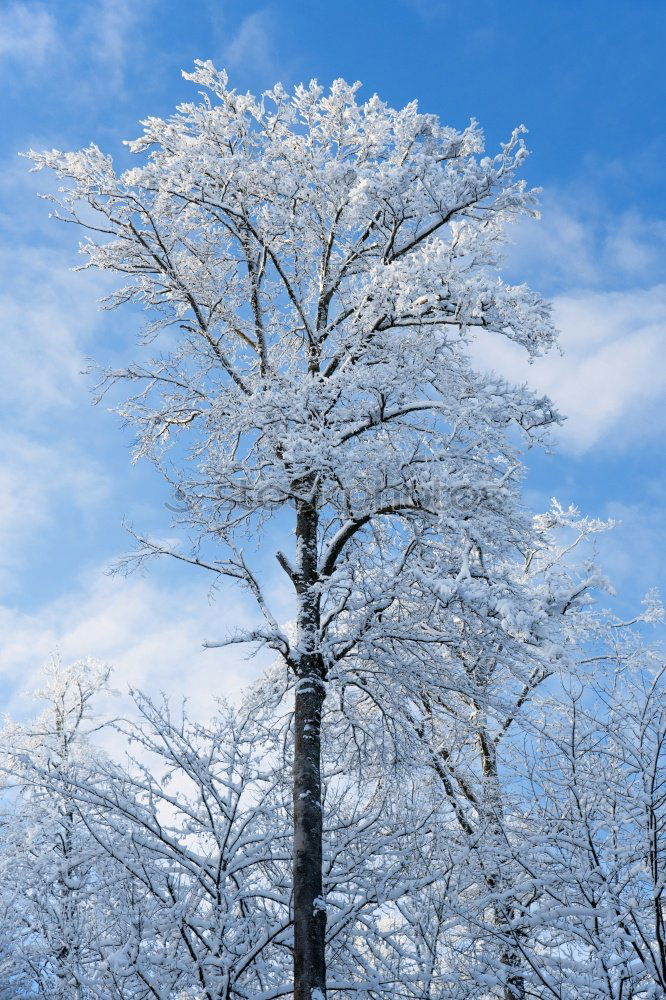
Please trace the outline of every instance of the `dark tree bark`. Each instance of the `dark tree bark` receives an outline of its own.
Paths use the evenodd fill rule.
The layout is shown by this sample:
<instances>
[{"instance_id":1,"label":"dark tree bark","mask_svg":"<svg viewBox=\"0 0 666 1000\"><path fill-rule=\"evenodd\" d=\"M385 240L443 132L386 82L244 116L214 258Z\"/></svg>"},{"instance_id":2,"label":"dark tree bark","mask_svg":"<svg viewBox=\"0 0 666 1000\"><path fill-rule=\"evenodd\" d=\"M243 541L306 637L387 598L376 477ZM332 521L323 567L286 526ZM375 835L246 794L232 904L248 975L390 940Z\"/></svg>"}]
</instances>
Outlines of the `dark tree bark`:
<instances>
[{"instance_id":1,"label":"dark tree bark","mask_svg":"<svg viewBox=\"0 0 666 1000\"><path fill-rule=\"evenodd\" d=\"M500 891L505 903L493 906L496 926L505 934L507 942L500 955L506 978L504 993L504 1000L525 1000L526 994L523 968L519 950L509 943L514 930L511 917L515 916L507 892L508 886L504 885L500 873L489 873L486 878L489 888L495 892ZM482 769L486 786L485 802L489 809L486 817L493 840L500 841L504 816L497 765L497 758L493 740L484 727L480 727L478 736L481 753Z\"/></svg>"},{"instance_id":2,"label":"dark tree bark","mask_svg":"<svg viewBox=\"0 0 666 1000\"><path fill-rule=\"evenodd\" d=\"M318 522L315 499L298 502L297 510L298 577L296 583L299 601L298 620L298 644L300 655L297 666L294 726L295 730L293 773L294 837L293 850L294 948L294 1000L319 1000L326 996L325 942L326 914L323 892L323 833L321 771L321 719L325 693L325 667L319 646L320 608L318 590L317 530Z\"/></svg>"}]
</instances>

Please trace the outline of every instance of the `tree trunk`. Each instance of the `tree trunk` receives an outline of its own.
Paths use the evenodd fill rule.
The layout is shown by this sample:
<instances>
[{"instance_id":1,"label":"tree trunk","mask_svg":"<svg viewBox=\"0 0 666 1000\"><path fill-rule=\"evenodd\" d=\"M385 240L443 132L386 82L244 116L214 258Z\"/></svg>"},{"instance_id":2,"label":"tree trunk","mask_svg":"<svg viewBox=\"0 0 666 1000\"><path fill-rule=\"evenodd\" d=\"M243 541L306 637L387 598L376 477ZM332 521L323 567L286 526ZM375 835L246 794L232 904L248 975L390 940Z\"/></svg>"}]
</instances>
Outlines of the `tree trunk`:
<instances>
[{"instance_id":1,"label":"tree trunk","mask_svg":"<svg viewBox=\"0 0 666 1000\"><path fill-rule=\"evenodd\" d=\"M293 856L294 944L294 1000L325 1000L326 990L325 943L326 911L323 896L323 824L321 794L321 718L325 692L325 668L319 648L320 609L317 588L317 518L316 501L298 501L296 527L298 563L298 646L300 654L295 698L293 784L294 825Z\"/></svg>"},{"instance_id":2,"label":"tree trunk","mask_svg":"<svg viewBox=\"0 0 666 1000\"><path fill-rule=\"evenodd\" d=\"M500 891L505 901L503 906L493 905L495 925L505 934L507 942L500 955L505 977L504 1000L525 1000L526 993L523 969L519 950L510 943L513 930L508 923L507 910L511 909L510 898L505 898L508 887L499 873L487 877L488 886L495 891ZM495 749L492 738L483 725L478 734L482 763L482 771L485 779L484 800L486 815L493 842L500 842L502 838L502 826L504 819L504 812Z\"/></svg>"}]
</instances>

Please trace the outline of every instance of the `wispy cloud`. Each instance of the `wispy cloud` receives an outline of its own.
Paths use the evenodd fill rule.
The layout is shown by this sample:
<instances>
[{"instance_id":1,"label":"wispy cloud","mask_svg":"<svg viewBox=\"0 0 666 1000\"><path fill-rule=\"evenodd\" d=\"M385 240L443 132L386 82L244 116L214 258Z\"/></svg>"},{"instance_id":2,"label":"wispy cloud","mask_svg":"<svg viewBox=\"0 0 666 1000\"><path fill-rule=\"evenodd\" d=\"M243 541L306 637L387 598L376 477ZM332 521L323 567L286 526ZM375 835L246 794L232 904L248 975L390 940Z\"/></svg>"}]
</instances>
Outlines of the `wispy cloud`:
<instances>
[{"instance_id":1,"label":"wispy cloud","mask_svg":"<svg viewBox=\"0 0 666 1000\"><path fill-rule=\"evenodd\" d=\"M523 280L527 277L532 284L549 294L567 289L645 287L665 278L664 261L666 254L666 219L646 217L634 210L617 211L586 192L575 194L559 191L549 191L542 196L542 218L519 223L510 233L513 243L508 249L507 260L509 268Z\"/></svg>"},{"instance_id":2,"label":"wispy cloud","mask_svg":"<svg viewBox=\"0 0 666 1000\"><path fill-rule=\"evenodd\" d=\"M553 354L529 366L519 352L499 338L483 337L478 358L514 381L524 381L552 397L567 421L558 435L562 445L570 452L581 453L593 447L619 449L641 443L655 443L666 428L666 368L662 362L666 345L666 274L663 267L666 248L666 220L642 217L634 211L615 212L591 197L552 190L543 197L543 219L518 225L512 233L514 241L508 252L508 276L526 281L553 300L555 320L561 332L562 357Z\"/></svg>"},{"instance_id":3,"label":"wispy cloud","mask_svg":"<svg viewBox=\"0 0 666 1000\"><path fill-rule=\"evenodd\" d=\"M549 395L567 420L557 436L565 450L580 454L595 446L617 449L640 443L655 443L666 428L664 405L666 401L666 368L662 362L666 340L666 284L645 290L637 289L620 292L579 291L554 298L555 321L561 332L562 356L551 354L530 366L517 348L498 336L482 336L476 348L478 360L516 382L524 381L534 388Z\"/></svg>"},{"instance_id":4,"label":"wispy cloud","mask_svg":"<svg viewBox=\"0 0 666 1000\"><path fill-rule=\"evenodd\" d=\"M45 529L55 530L63 517L63 508L78 518L87 517L96 510L109 493L111 480L90 455L83 454L73 442L61 440L57 448L18 433L2 433L0 437L0 593L13 594L23 578L26 569L35 569L25 551L32 548Z\"/></svg>"},{"instance_id":5,"label":"wispy cloud","mask_svg":"<svg viewBox=\"0 0 666 1000\"><path fill-rule=\"evenodd\" d=\"M80 373L85 364L83 349L100 322L94 298L83 295L80 280L63 266L62 257L47 249L16 248L12 253L9 247L0 248L0 265L7 274L10 267L14 280L0 291L0 309L3 319L3 363L0 369L0 407L10 412L13 426L21 426L55 407L66 407L81 402L83 383Z\"/></svg>"},{"instance_id":6,"label":"wispy cloud","mask_svg":"<svg viewBox=\"0 0 666 1000\"><path fill-rule=\"evenodd\" d=\"M140 39L140 22L152 5L151 0L142 0L142 4L132 3L128 0L98 0L82 13L76 30L78 35L81 50L91 53L96 63L105 69L105 87L117 92L123 90L128 63Z\"/></svg>"},{"instance_id":7,"label":"wispy cloud","mask_svg":"<svg viewBox=\"0 0 666 1000\"><path fill-rule=\"evenodd\" d=\"M24 694L35 686L41 669L55 650L67 661L90 655L109 663L114 669L114 685L124 692L129 684L154 693L161 691L177 699L187 697L194 712L201 718L213 713L215 697L233 697L268 664L267 655L248 661L242 649L203 650L202 641L250 624L248 607L233 593L225 594L223 602L209 603L205 585L195 578L186 587L157 579L107 577L101 568L82 579L78 586L65 592L60 598L28 613L0 605L0 682L9 711L20 715L33 709Z\"/></svg>"},{"instance_id":8,"label":"wispy cloud","mask_svg":"<svg viewBox=\"0 0 666 1000\"><path fill-rule=\"evenodd\" d=\"M252 11L236 23L214 6L210 13L211 24L217 43L217 53L213 55L214 62L228 69L232 76L232 83L240 80L240 85L259 90L274 83L278 80L287 85L294 80L294 74L298 75L297 60L284 58L284 47L280 43L281 23L272 6L268 5Z\"/></svg>"},{"instance_id":9,"label":"wispy cloud","mask_svg":"<svg viewBox=\"0 0 666 1000\"><path fill-rule=\"evenodd\" d=\"M450 15L454 7L449 0L402 0L403 5L414 12L419 18L428 23L444 18Z\"/></svg>"},{"instance_id":10,"label":"wispy cloud","mask_svg":"<svg viewBox=\"0 0 666 1000\"><path fill-rule=\"evenodd\" d=\"M656 442L666 427L661 405L666 398L666 367L662 364L666 341L666 285L658 285L648 290L634 289L629 291L581 293L558 297L555 302L555 318L562 331L563 358L552 360L539 377L544 389L552 393L569 419L564 432L565 440L576 450L584 450L596 444L617 448L639 442Z\"/></svg>"},{"instance_id":11,"label":"wispy cloud","mask_svg":"<svg viewBox=\"0 0 666 1000\"><path fill-rule=\"evenodd\" d=\"M57 48L59 43L55 19L46 6L40 3L28 3L16 2L0 11L0 69L20 64L29 71L42 64L51 51Z\"/></svg>"},{"instance_id":12,"label":"wispy cloud","mask_svg":"<svg viewBox=\"0 0 666 1000\"><path fill-rule=\"evenodd\" d=\"M66 550L61 521L74 518L84 523L105 503L111 489L111 481L98 462L102 441L93 437L92 424L86 417L90 405L87 380L83 374L91 344L105 330L110 318L100 312L96 299L105 288L105 280L91 273L73 274L69 255L57 241L39 246L27 243L35 211L44 218L44 204L36 199L33 191L10 185L3 190L5 206L13 205L13 224L3 225L8 238L0 244L0 270L11 278L0 287L0 314L2 318L2 362L0 366L0 591L17 596L40 565L35 550L42 544L49 553L55 548Z\"/></svg>"},{"instance_id":13,"label":"wispy cloud","mask_svg":"<svg viewBox=\"0 0 666 1000\"><path fill-rule=\"evenodd\" d=\"M274 56L272 42L273 26L271 13L266 9L262 9L247 16L242 20L237 31L224 48L224 58L227 65L231 68L246 71L272 72L272 65Z\"/></svg>"},{"instance_id":14,"label":"wispy cloud","mask_svg":"<svg viewBox=\"0 0 666 1000\"><path fill-rule=\"evenodd\" d=\"M607 504L603 513L617 522L617 526L603 538L601 547L604 569L614 583L619 584L620 593L626 600L628 595L633 595L631 604L624 603L628 612L633 615L638 609L638 598L643 596L652 586L662 587L666 572L666 527L663 514L666 495L664 484L655 478L649 485L644 501L634 503L612 500ZM666 633L660 628L661 637L666 639Z\"/></svg>"},{"instance_id":15,"label":"wispy cloud","mask_svg":"<svg viewBox=\"0 0 666 1000\"><path fill-rule=\"evenodd\" d=\"M126 0L98 0L75 7L74 17L67 17L67 8L18 0L4 11L0 11L0 72L9 79L37 82L44 87L46 78L62 83L64 78L72 80L71 99L77 101L94 90L95 99L99 101L101 79L104 94L122 92L130 56L141 46L140 24L152 5L152 0L145 0L140 4L133 4Z\"/></svg>"}]
</instances>

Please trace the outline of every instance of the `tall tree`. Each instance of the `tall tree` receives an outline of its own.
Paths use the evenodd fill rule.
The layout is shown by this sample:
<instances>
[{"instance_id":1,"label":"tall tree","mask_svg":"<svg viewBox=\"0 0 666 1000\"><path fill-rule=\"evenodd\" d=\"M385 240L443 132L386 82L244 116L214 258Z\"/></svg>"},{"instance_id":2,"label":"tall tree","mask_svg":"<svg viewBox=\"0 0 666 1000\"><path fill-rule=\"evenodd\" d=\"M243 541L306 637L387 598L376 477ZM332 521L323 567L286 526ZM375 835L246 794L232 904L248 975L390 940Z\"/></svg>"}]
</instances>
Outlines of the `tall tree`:
<instances>
[{"instance_id":1,"label":"tall tree","mask_svg":"<svg viewBox=\"0 0 666 1000\"><path fill-rule=\"evenodd\" d=\"M135 302L150 313L145 339L160 345L153 357L103 374L103 390L123 382L130 390L119 411L137 430L137 454L152 457L172 484L179 502L177 520L195 534L194 548L171 550L142 538L139 556L165 553L243 583L255 598L264 623L229 640L263 644L278 651L295 677L293 804L294 997L298 1000L323 1000L326 988L325 951L326 906L322 878L321 718L327 685L356 685L370 694L393 674L406 676L415 692L442 682L443 661L431 652L444 640L430 614L457 595L506 611L513 594L483 587L485 553L515 547L531 530L515 507L521 466L513 427L533 438L556 418L548 402L473 368L467 351L475 327L510 338L535 356L555 340L547 306L525 286L510 286L498 279L498 253L505 223L534 210L534 196L515 175L526 153L519 128L495 157L484 157L482 135L474 122L461 133L418 111L415 102L395 111L375 97L359 104L356 86L337 80L327 94L315 81L288 94L279 84L260 98L229 89L226 74L201 61L187 77L206 91L200 104L182 104L170 119L149 118L130 150L147 156L142 165L119 174L95 145L76 153L32 153L36 168L51 167L64 181L56 214L86 230L86 265L116 272L125 283L106 300L109 307ZM295 542L274 552L294 591L296 635L279 626L262 581L267 561L250 566L242 542L286 509L290 513ZM168 437L184 443L168 468L164 456Z\"/></svg>"}]
</instances>

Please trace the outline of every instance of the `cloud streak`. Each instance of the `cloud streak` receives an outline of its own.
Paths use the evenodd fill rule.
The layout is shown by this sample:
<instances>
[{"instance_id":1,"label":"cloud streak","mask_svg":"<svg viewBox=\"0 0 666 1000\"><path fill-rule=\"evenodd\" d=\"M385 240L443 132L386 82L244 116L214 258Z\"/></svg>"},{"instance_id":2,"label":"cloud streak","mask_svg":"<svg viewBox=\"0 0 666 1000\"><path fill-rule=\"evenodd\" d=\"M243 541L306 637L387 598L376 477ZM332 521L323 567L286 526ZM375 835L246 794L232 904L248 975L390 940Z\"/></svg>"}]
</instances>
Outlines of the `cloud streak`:
<instances>
[{"instance_id":1,"label":"cloud streak","mask_svg":"<svg viewBox=\"0 0 666 1000\"><path fill-rule=\"evenodd\" d=\"M91 516L110 492L110 479L90 456L83 454L74 444L63 442L58 449L19 433L0 434L0 593L12 593L20 586L25 571L30 568L31 560L26 553L48 528L59 537L58 521L63 519L63 505L79 519Z\"/></svg>"},{"instance_id":2,"label":"cloud streak","mask_svg":"<svg viewBox=\"0 0 666 1000\"><path fill-rule=\"evenodd\" d=\"M240 70L246 73L258 72L262 74L272 74L274 57L272 42L274 27L270 10L261 9L245 17L241 22L237 31L225 47L223 55L225 63L229 68Z\"/></svg>"},{"instance_id":3,"label":"cloud streak","mask_svg":"<svg viewBox=\"0 0 666 1000\"><path fill-rule=\"evenodd\" d=\"M47 79L55 84L56 91L63 85L63 78L69 79L69 100L79 100L94 90L95 100L100 101L100 81L103 81L103 95L123 93L125 76L130 56L141 40L140 24L152 5L151 0L145 0L140 4L133 4L126 0L98 0L75 7L76 13L73 19L65 21L65 11L52 4L52 8L42 3L16 1L4 11L0 11L0 74L47 87Z\"/></svg>"},{"instance_id":4,"label":"cloud streak","mask_svg":"<svg viewBox=\"0 0 666 1000\"><path fill-rule=\"evenodd\" d=\"M666 254L666 219L649 218L633 210L617 212L585 192L574 194L554 190L545 192L542 198L542 215L540 219L524 221L514 226L509 232L512 242L507 253L508 270L520 280L528 280L547 294L584 288L598 289L645 288L665 279L664 262Z\"/></svg>"},{"instance_id":5,"label":"cloud streak","mask_svg":"<svg viewBox=\"0 0 666 1000\"><path fill-rule=\"evenodd\" d=\"M26 3L16 2L8 6L4 11L0 11L0 70L7 69L18 63L29 71L43 64L49 54L59 47L59 42L55 19L44 4L38 3Z\"/></svg>"},{"instance_id":6,"label":"cloud streak","mask_svg":"<svg viewBox=\"0 0 666 1000\"><path fill-rule=\"evenodd\" d=\"M565 450L579 454L595 447L617 449L656 441L666 426L662 408L666 397L666 370L663 364L663 353L666 340L666 285L658 285L652 288L617 292L581 291L555 297L553 302L555 322L561 332L562 355L553 354L529 364L517 348L499 336L480 336L474 350L479 363L498 372L513 382L526 382L536 390L550 396L567 421L556 434Z\"/></svg>"},{"instance_id":7,"label":"cloud streak","mask_svg":"<svg viewBox=\"0 0 666 1000\"><path fill-rule=\"evenodd\" d=\"M579 455L595 447L617 451L640 444L655 444L666 428L666 368L662 362L666 338L666 285L663 264L666 247L666 221L644 218L634 212L614 213L587 198L554 191L545 193L543 219L515 226L507 256L507 271L512 279L525 280L553 299L555 322L561 332L562 357L554 353L529 365L517 349L499 337L481 336L475 349L477 360L515 382L525 382L550 396L567 420L557 436L563 449Z\"/></svg>"},{"instance_id":8,"label":"cloud streak","mask_svg":"<svg viewBox=\"0 0 666 1000\"><path fill-rule=\"evenodd\" d=\"M161 691L176 699L187 697L193 713L202 719L213 713L215 697L237 697L245 684L258 675L270 659L262 654L249 661L242 649L203 650L202 641L250 624L250 612L238 595L224 593L224 601L210 603L206 589L198 579L185 586L157 579L108 577L101 568L85 576L75 589L29 613L0 604L0 663L6 710L20 717L32 711L28 694L38 683L39 673L56 650L65 663L90 655L113 666L113 685L124 694L130 685L153 693ZM118 706L126 709L128 702L124 697Z\"/></svg>"}]
</instances>

